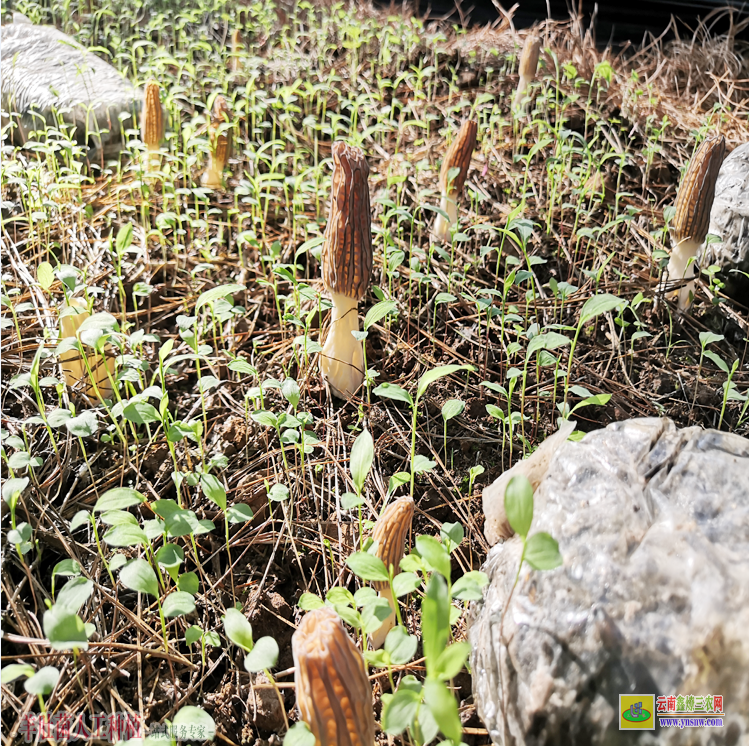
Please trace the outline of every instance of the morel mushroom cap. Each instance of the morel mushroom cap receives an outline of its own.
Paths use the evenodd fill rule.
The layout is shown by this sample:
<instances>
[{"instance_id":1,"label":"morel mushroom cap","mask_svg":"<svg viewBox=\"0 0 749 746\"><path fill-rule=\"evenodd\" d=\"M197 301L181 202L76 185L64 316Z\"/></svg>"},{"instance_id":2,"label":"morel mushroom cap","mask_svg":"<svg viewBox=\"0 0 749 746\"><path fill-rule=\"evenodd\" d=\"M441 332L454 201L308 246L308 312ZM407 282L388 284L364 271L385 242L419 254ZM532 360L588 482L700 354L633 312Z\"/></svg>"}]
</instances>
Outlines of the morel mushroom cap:
<instances>
[{"instance_id":1,"label":"morel mushroom cap","mask_svg":"<svg viewBox=\"0 0 749 746\"><path fill-rule=\"evenodd\" d=\"M164 120L159 91L159 84L153 80L149 80L146 84L144 90L144 99L142 112L141 133L142 142L152 151L158 150L164 135Z\"/></svg>"},{"instance_id":2,"label":"morel mushroom cap","mask_svg":"<svg viewBox=\"0 0 749 746\"><path fill-rule=\"evenodd\" d=\"M368 182L369 168L362 151L338 140L332 147L333 164L331 206L322 249L322 268L324 284L328 290L344 295L357 301L363 297L369 285L373 259L371 237L371 214Z\"/></svg>"},{"instance_id":3,"label":"morel mushroom cap","mask_svg":"<svg viewBox=\"0 0 749 746\"><path fill-rule=\"evenodd\" d=\"M530 34L526 38L521 55L519 65L519 74L521 78L525 78L531 80L535 77L537 70L540 55L541 43L541 38L534 34Z\"/></svg>"},{"instance_id":4,"label":"morel mushroom cap","mask_svg":"<svg viewBox=\"0 0 749 746\"><path fill-rule=\"evenodd\" d=\"M391 565L396 575L400 572L399 565L404 553L404 544L411 527L414 510L414 502L412 496L406 496L400 498L389 505L383 512L375 524L372 537L378 544L376 554L382 560L389 572ZM373 582L375 588L380 591L388 588L389 584L383 581Z\"/></svg>"},{"instance_id":5,"label":"morel mushroom cap","mask_svg":"<svg viewBox=\"0 0 749 746\"><path fill-rule=\"evenodd\" d=\"M208 166L202 177L201 185L214 189L220 188L222 184L222 175L232 151L232 138L230 133L222 126L230 121L230 110L223 96L218 95L214 102L209 129L210 150Z\"/></svg>"},{"instance_id":6,"label":"morel mushroom cap","mask_svg":"<svg viewBox=\"0 0 749 746\"><path fill-rule=\"evenodd\" d=\"M694 263L689 260L696 259L697 253L706 236L709 224L709 218L715 194L715 186L725 153L725 138L721 135L705 140L697 149L688 167L679 189L676 202L673 231L674 245L668 265L668 275L670 282L694 277ZM679 309L683 310L687 308L694 290L694 281L675 291Z\"/></svg>"},{"instance_id":7,"label":"morel mushroom cap","mask_svg":"<svg viewBox=\"0 0 749 746\"><path fill-rule=\"evenodd\" d=\"M362 655L345 630L338 616L331 607L322 607L305 614L292 638L297 703L302 717L315 737L317 746L374 746L375 726L371 689Z\"/></svg>"},{"instance_id":8,"label":"morel mushroom cap","mask_svg":"<svg viewBox=\"0 0 749 746\"><path fill-rule=\"evenodd\" d=\"M477 142L477 123L472 120L465 120L455 139L449 147L442 163L440 174L440 186L443 191L461 193L464 187L470 165L471 158ZM458 168L459 172L450 184L449 173L452 168Z\"/></svg>"},{"instance_id":9,"label":"morel mushroom cap","mask_svg":"<svg viewBox=\"0 0 749 746\"><path fill-rule=\"evenodd\" d=\"M708 229L710 212L714 199L716 182L725 153L725 138L721 135L704 140L695 153L688 167L679 189L675 206L674 227L674 236L677 243L690 239L700 244L704 241Z\"/></svg>"}]
</instances>

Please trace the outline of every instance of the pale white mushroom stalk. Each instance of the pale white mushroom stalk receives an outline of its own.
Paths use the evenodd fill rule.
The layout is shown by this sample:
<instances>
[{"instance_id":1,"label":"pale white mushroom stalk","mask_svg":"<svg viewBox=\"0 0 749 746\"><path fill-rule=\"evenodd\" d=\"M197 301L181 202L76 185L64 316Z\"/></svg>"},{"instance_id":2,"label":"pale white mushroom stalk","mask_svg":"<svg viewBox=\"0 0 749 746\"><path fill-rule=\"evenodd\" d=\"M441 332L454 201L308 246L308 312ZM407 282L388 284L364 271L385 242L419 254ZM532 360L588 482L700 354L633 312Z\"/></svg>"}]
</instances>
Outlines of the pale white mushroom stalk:
<instances>
[{"instance_id":1,"label":"pale white mushroom stalk","mask_svg":"<svg viewBox=\"0 0 749 746\"><path fill-rule=\"evenodd\" d=\"M400 572L400 562L404 553L404 545L411 527L414 510L414 502L412 496L405 496L400 498L392 503L383 511L374 528L372 537L377 544L376 555L382 560L389 572L392 570L395 576ZM374 650L379 649L383 645L388 634L395 625L397 600L393 598L392 591L389 583L383 582L375 582L374 587L378 590L379 596L387 600L391 609L391 613L384 621L381 627L370 636L370 641Z\"/></svg>"},{"instance_id":2,"label":"pale white mushroom stalk","mask_svg":"<svg viewBox=\"0 0 749 746\"><path fill-rule=\"evenodd\" d=\"M433 230L435 236L439 241L450 242L450 228L457 222L458 212L458 200L463 190L470 165L471 158L476 145L477 129L477 122L470 120L466 120L446 153L440 170L441 208L448 216L447 221L442 215L438 214Z\"/></svg>"},{"instance_id":3,"label":"pale white mushroom stalk","mask_svg":"<svg viewBox=\"0 0 749 746\"><path fill-rule=\"evenodd\" d=\"M704 141L697 149L688 167L679 189L676 202L673 229L673 247L668 266L668 278L670 282L678 282L685 279L690 280L685 286L673 292L677 297L679 311L687 309L694 294L695 282L691 279L695 276L694 265L699 249L705 239L708 230L710 213L714 199L716 182L725 153L725 138L721 135Z\"/></svg>"},{"instance_id":4,"label":"pale white mushroom stalk","mask_svg":"<svg viewBox=\"0 0 749 746\"><path fill-rule=\"evenodd\" d=\"M330 325L321 356L322 373L332 392L342 398L351 398L364 381L364 358L362 344L352 333L358 331L358 302L364 295L369 284L372 266L371 221L370 199L368 181L369 168L361 150L338 141L332 146L333 164L331 206L322 249L322 268L324 285L331 295L333 306Z\"/></svg>"}]
</instances>

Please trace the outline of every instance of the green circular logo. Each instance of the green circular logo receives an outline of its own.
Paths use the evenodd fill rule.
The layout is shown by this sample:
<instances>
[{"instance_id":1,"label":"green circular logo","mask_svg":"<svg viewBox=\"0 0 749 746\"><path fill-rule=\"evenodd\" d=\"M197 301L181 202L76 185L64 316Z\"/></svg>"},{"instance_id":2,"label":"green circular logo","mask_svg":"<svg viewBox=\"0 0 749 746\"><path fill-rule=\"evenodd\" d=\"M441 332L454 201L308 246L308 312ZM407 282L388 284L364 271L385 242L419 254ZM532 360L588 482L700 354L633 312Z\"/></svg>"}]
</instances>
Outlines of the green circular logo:
<instances>
[{"instance_id":1,"label":"green circular logo","mask_svg":"<svg viewBox=\"0 0 749 746\"><path fill-rule=\"evenodd\" d=\"M639 716L636 716L631 713L629 709L628 709L622 713L623 718L630 722L644 722L651 718L651 714L647 710L643 709L640 712Z\"/></svg>"}]
</instances>

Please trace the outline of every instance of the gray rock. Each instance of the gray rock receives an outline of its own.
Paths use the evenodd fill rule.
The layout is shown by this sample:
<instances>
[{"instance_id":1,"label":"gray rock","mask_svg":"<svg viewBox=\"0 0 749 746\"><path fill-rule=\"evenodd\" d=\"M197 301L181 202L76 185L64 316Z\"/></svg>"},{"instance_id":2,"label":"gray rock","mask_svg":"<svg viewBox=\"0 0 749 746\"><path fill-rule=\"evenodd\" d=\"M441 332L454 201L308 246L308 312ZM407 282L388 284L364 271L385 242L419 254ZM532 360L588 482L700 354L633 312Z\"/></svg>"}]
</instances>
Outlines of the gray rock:
<instances>
[{"instance_id":1,"label":"gray rock","mask_svg":"<svg viewBox=\"0 0 749 746\"><path fill-rule=\"evenodd\" d=\"M669 419L640 419L614 424L577 442L566 442L557 450L535 494L535 512L531 532L548 531L559 543L564 565L550 572L533 571L525 565L511 595L522 546L517 536L493 547L484 568L491 580L483 601L474 606L469 630L475 702L494 744L534 744L749 744L749 440L734 435L695 427L678 430ZM652 731L619 731L618 709L619 693L667 695L723 694L726 717L723 728L659 728Z\"/></svg>"},{"instance_id":2,"label":"gray rock","mask_svg":"<svg viewBox=\"0 0 749 746\"><path fill-rule=\"evenodd\" d=\"M142 92L113 67L66 35L51 27L31 25L23 22L10 24L2 27L2 57L0 65L3 125L10 115L18 125L12 135L13 142L23 144L28 140L30 132L56 123L55 111L59 112L65 122L76 125L75 139L91 149L90 157L95 157L103 150L105 156L117 155L122 143L119 113L128 112L135 117L142 105ZM125 122L125 129L135 125L132 117Z\"/></svg>"},{"instance_id":3,"label":"gray rock","mask_svg":"<svg viewBox=\"0 0 749 746\"><path fill-rule=\"evenodd\" d=\"M749 273L749 143L745 143L732 151L722 164L716 184L715 199L711 210L709 232L722 238L720 242L708 244L702 247L699 256L699 264L703 270L712 265L719 265L722 269L721 275L726 284L726 292L744 304L749 306L749 278L733 270Z\"/></svg>"}]
</instances>

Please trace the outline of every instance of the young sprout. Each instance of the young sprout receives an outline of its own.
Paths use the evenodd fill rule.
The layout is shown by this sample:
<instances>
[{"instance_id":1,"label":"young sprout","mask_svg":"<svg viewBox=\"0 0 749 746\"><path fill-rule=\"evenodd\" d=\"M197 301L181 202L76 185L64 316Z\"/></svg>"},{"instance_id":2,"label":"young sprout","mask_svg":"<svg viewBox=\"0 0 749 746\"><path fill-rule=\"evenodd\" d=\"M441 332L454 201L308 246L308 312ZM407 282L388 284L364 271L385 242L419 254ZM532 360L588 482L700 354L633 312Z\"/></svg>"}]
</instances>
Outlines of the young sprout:
<instances>
[{"instance_id":1,"label":"young sprout","mask_svg":"<svg viewBox=\"0 0 749 746\"><path fill-rule=\"evenodd\" d=\"M705 239L708 229L710 213L715 194L715 185L725 152L725 140L723 135L707 139L697 148L679 188L676 202L673 229L673 249L668 266L668 277L670 281L678 281L695 277L693 265L699 248ZM695 283L691 280L682 288L673 292L678 298L678 309L685 310L690 304L690 296L693 296Z\"/></svg>"},{"instance_id":2,"label":"young sprout","mask_svg":"<svg viewBox=\"0 0 749 746\"><path fill-rule=\"evenodd\" d=\"M210 149L208 166L202 177L202 186L214 189L220 189L223 183L223 173L232 150L232 141L231 136L222 125L230 122L230 113L224 97L218 94L214 102L209 130Z\"/></svg>"},{"instance_id":3,"label":"young sprout","mask_svg":"<svg viewBox=\"0 0 749 746\"><path fill-rule=\"evenodd\" d=\"M322 269L324 285L331 295L333 306L329 331L322 351L321 368L324 377L333 393L342 398L350 398L364 381L364 362L361 342L352 334L359 331L357 303L364 295L369 284L373 258L372 254L370 197L368 183L369 168L361 150L337 140L332 147L333 164L331 206L322 249Z\"/></svg>"},{"instance_id":4,"label":"young sprout","mask_svg":"<svg viewBox=\"0 0 749 746\"><path fill-rule=\"evenodd\" d=\"M438 215L434 228L434 233L437 239L444 241L450 241L450 227L457 222L457 201L463 189L467 176L472 155L476 145L477 129L477 122L467 119L463 124L455 139L448 149L442 163L439 180L441 191L441 209L449 216L449 223L442 215Z\"/></svg>"},{"instance_id":5,"label":"young sprout","mask_svg":"<svg viewBox=\"0 0 749 746\"><path fill-rule=\"evenodd\" d=\"M73 349L60 353L61 368L66 385L88 397L97 398L94 381L101 398L112 399L112 388L109 377L114 375L114 356L109 354L103 358L98 354L87 356L87 363L92 375L89 375L86 363L78 350ZM86 319L90 316L86 305L81 299L71 298L67 304L63 304L60 310L60 336L61 340L68 338L78 338L78 330Z\"/></svg>"},{"instance_id":6,"label":"young sprout","mask_svg":"<svg viewBox=\"0 0 749 746\"><path fill-rule=\"evenodd\" d=\"M159 91L159 84L153 80L149 80L146 84L144 90L144 97L141 121L141 139L151 153L158 151L164 136L164 118Z\"/></svg>"},{"instance_id":7,"label":"young sprout","mask_svg":"<svg viewBox=\"0 0 749 746\"><path fill-rule=\"evenodd\" d=\"M519 68L519 80L514 102L514 107L519 107L522 102L523 98L528 87L535 77L539 60L541 44L541 39L533 33L526 37L520 59Z\"/></svg>"},{"instance_id":8,"label":"young sprout","mask_svg":"<svg viewBox=\"0 0 749 746\"><path fill-rule=\"evenodd\" d=\"M385 509L375 525L372 537L377 543L376 555L382 560L389 572L392 566L394 575L400 572L399 565L404 553L404 544L411 528L414 509L414 502L412 496L406 496L398 499ZM388 633L395 625L395 602L389 582L376 581L373 584L379 595L387 600L391 607L391 614L371 637L372 649L378 649L383 645Z\"/></svg>"},{"instance_id":9,"label":"young sprout","mask_svg":"<svg viewBox=\"0 0 749 746\"><path fill-rule=\"evenodd\" d=\"M301 621L292 639L297 704L301 715L315 737L316 746L374 746L375 726L371 689L362 655L345 630L336 612L331 607L322 607L308 613Z\"/></svg>"}]
</instances>

